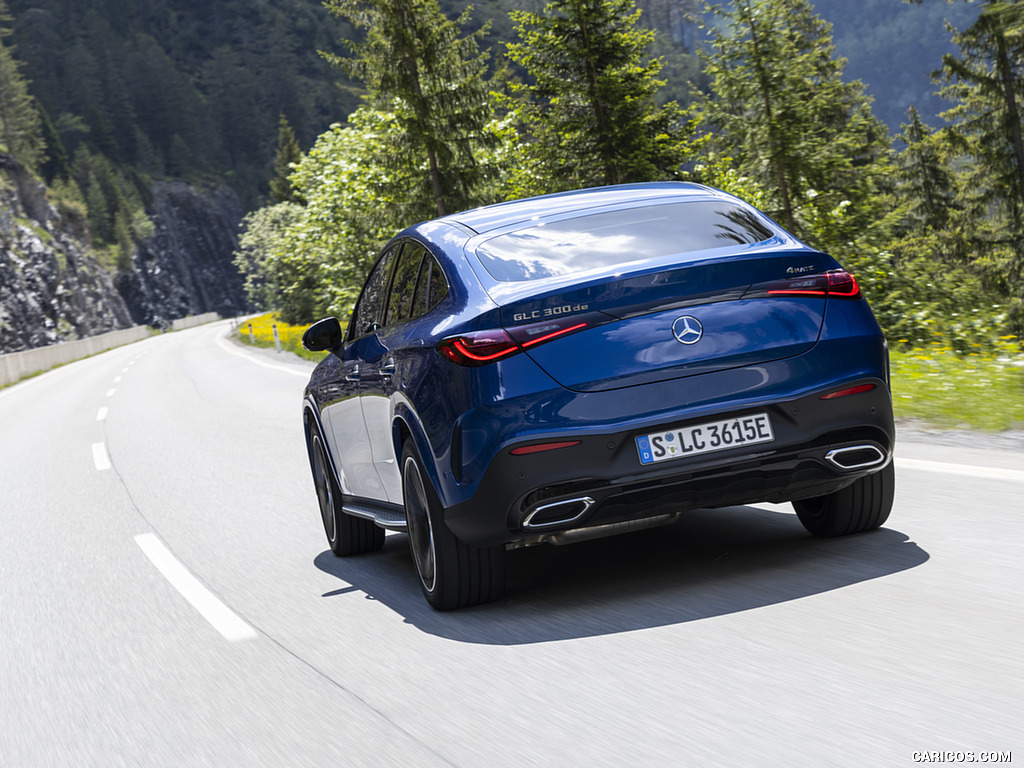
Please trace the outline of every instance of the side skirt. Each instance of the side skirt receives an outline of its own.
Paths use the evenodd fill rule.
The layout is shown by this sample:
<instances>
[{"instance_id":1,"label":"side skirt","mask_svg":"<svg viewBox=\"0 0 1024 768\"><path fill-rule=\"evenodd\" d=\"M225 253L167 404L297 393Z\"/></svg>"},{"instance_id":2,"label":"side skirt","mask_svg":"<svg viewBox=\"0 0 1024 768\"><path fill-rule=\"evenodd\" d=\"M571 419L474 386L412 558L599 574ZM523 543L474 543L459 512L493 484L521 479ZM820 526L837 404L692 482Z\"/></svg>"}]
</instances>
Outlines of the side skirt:
<instances>
[{"instance_id":1,"label":"side skirt","mask_svg":"<svg viewBox=\"0 0 1024 768\"><path fill-rule=\"evenodd\" d=\"M389 530L406 532L407 528L405 511L403 507L382 502L345 497L343 504L343 511L350 515L371 520L380 527Z\"/></svg>"}]
</instances>

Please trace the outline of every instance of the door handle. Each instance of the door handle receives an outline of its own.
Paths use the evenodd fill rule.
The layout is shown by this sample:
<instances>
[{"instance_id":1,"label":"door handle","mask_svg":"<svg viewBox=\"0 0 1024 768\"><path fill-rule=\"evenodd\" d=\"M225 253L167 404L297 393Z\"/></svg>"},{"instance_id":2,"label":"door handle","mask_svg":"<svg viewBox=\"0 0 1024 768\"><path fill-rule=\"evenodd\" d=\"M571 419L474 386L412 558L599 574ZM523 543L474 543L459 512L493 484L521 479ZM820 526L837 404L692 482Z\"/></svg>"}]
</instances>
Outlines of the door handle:
<instances>
[{"instance_id":1,"label":"door handle","mask_svg":"<svg viewBox=\"0 0 1024 768\"><path fill-rule=\"evenodd\" d=\"M351 382L355 382L359 381L360 377L360 373L359 366L355 366L352 370L345 375L345 380Z\"/></svg>"},{"instance_id":2,"label":"door handle","mask_svg":"<svg viewBox=\"0 0 1024 768\"><path fill-rule=\"evenodd\" d=\"M390 358L379 368L381 376L388 377L394 375L396 368L396 366L394 358Z\"/></svg>"}]
</instances>

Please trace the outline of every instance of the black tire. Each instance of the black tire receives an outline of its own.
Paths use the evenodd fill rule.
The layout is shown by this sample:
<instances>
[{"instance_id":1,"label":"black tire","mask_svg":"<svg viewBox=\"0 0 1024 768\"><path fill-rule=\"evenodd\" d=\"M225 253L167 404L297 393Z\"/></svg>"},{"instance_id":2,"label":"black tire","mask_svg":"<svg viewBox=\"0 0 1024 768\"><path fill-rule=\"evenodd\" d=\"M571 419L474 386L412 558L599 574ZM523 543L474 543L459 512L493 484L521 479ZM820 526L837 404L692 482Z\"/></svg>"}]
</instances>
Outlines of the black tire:
<instances>
[{"instance_id":1,"label":"black tire","mask_svg":"<svg viewBox=\"0 0 1024 768\"><path fill-rule=\"evenodd\" d=\"M505 550L503 545L483 548L464 544L445 526L441 503L433 486L422 468L421 461L412 441L408 439L402 453L402 479L410 548L423 593L428 603L437 610L443 611L485 603L498 599L505 590Z\"/></svg>"},{"instance_id":2,"label":"black tire","mask_svg":"<svg viewBox=\"0 0 1024 768\"><path fill-rule=\"evenodd\" d=\"M353 516L344 512L342 498L333 474L319 430L311 425L309 437L310 462L324 529L331 550L336 556L344 557L378 550L384 545L385 531L370 520Z\"/></svg>"},{"instance_id":3,"label":"black tire","mask_svg":"<svg viewBox=\"0 0 1024 768\"><path fill-rule=\"evenodd\" d=\"M791 502L802 524L813 535L823 537L834 537L876 529L885 523L890 513L893 502L895 487L895 474L892 461L882 470L860 478L850 485L834 493L820 497Z\"/></svg>"}]
</instances>

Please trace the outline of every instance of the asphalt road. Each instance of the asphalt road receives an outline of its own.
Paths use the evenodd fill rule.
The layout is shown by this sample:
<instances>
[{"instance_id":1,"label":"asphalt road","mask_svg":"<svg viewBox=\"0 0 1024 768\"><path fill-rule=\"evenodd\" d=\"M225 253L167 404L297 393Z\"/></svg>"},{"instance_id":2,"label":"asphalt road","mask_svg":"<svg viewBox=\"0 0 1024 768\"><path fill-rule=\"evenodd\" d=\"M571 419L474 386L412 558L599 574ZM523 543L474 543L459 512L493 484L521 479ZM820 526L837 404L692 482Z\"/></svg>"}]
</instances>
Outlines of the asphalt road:
<instances>
[{"instance_id":1,"label":"asphalt road","mask_svg":"<svg viewBox=\"0 0 1024 768\"><path fill-rule=\"evenodd\" d=\"M224 323L153 338L69 365L0 392L0 766L902 766L947 752L980 759L998 751L1024 761L1024 655L1021 651L1024 523L1024 465L1018 452L904 441L898 448L896 504L885 529L827 542L807 536L788 507L770 505L695 512L673 527L559 548L550 546L510 552L508 596L497 604L442 615L431 611L419 593L405 535L389 534L383 552L345 560L331 556L321 530L300 427L301 388L311 366L231 344Z\"/></svg>"}]
</instances>

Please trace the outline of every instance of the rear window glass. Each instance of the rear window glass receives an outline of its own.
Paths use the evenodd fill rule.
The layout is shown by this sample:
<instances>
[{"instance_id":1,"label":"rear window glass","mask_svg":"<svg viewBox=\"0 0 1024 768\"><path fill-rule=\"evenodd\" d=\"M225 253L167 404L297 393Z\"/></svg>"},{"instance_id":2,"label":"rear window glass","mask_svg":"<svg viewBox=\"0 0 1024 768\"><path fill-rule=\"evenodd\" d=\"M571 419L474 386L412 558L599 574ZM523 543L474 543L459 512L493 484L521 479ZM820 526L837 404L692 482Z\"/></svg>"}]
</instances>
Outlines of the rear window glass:
<instances>
[{"instance_id":1,"label":"rear window glass","mask_svg":"<svg viewBox=\"0 0 1024 768\"><path fill-rule=\"evenodd\" d=\"M692 201L605 212L530 227L490 239L477 248L477 254L492 277L503 282L519 282L570 274L582 271L675 254L761 242L775 235L765 222L748 209L723 201Z\"/></svg>"}]
</instances>

